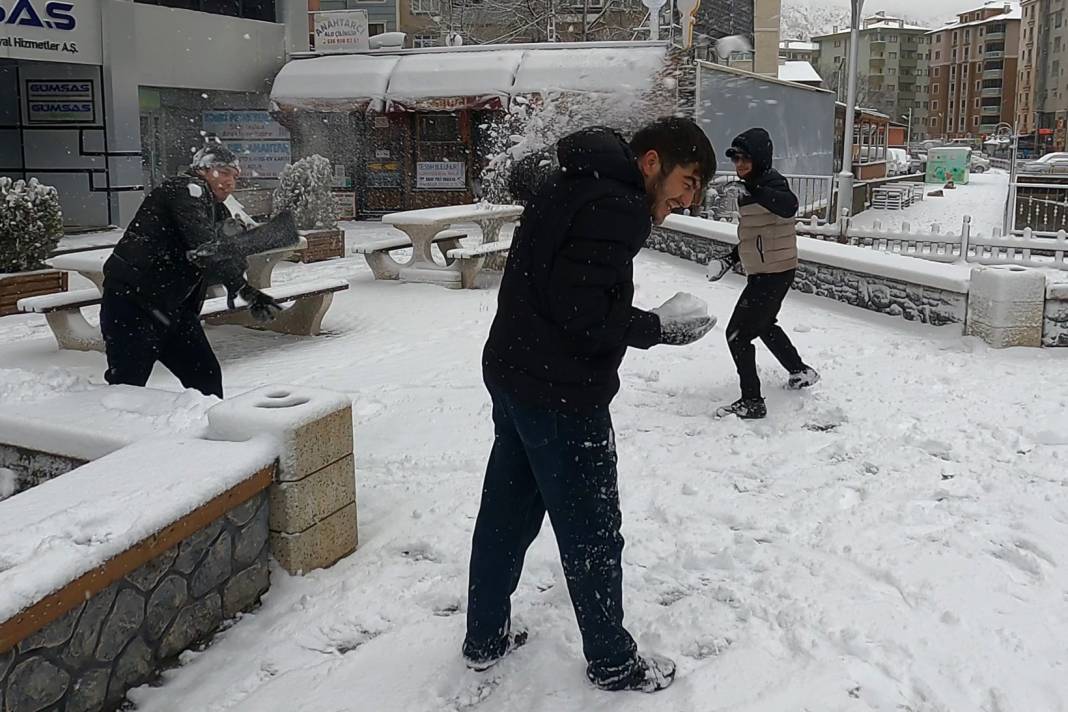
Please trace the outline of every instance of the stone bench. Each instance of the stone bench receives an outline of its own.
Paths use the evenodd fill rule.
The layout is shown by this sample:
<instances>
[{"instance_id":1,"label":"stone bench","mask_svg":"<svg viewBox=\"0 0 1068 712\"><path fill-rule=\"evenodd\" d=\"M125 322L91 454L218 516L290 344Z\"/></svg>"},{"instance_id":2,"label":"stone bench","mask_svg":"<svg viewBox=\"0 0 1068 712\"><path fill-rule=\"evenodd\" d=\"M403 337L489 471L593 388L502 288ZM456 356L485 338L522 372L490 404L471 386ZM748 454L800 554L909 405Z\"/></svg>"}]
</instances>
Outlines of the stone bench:
<instances>
[{"instance_id":1,"label":"stone bench","mask_svg":"<svg viewBox=\"0 0 1068 712\"><path fill-rule=\"evenodd\" d=\"M218 297L206 300L201 308L201 318L213 324L236 324L251 327L257 327L293 335L311 336L319 333L322 320L331 304L334 293L348 289L348 283L341 280L313 280L291 283L277 287L269 287L263 290L281 304L292 304L268 324L259 324L248 313L248 304L240 299L236 300L234 308L230 308L225 297ZM60 349L88 351L103 351L103 342L98 328L89 324L82 312L83 308L100 304L100 292L95 287L19 300L18 309L25 313L36 313L44 315Z\"/></svg>"},{"instance_id":2,"label":"stone bench","mask_svg":"<svg viewBox=\"0 0 1068 712\"><path fill-rule=\"evenodd\" d=\"M468 248L462 247L448 250L446 257L457 262L461 275L461 283L463 288L471 289L475 287L476 278L483 266L485 260L491 256L506 253L511 247L512 239L503 239Z\"/></svg>"},{"instance_id":3,"label":"stone bench","mask_svg":"<svg viewBox=\"0 0 1068 712\"><path fill-rule=\"evenodd\" d=\"M409 236L402 234L362 242L354 248L354 253L363 255L371 269L375 279L388 280L398 280L403 266L391 257L390 253L400 249L411 248L412 244ZM460 240L467 236L464 232L456 230L443 230L433 237L432 243L438 246L449 264L448 252L461 248Z\"/></svg>"}]
</instances>

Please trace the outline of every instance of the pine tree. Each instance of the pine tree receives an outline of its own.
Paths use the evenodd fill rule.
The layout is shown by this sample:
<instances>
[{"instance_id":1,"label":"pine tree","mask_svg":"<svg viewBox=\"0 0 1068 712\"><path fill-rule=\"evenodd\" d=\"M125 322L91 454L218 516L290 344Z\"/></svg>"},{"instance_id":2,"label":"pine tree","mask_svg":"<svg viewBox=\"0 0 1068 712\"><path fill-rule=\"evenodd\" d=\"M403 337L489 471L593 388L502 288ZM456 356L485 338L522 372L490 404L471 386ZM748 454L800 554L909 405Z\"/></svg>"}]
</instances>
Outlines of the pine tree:
<instances>
[{"instance_id":1,"label":"pine tree","mask_svg":"<svg viewBox=\"0 0 1068 712\"><path fill-rule=\"evenodd\" d=\"M298 228L305 230L332 228L336 227L337 217L336 205L331 190L333 179L332 168L329 160L317 154L298 161L284 168L279 178L279 184L274 192L272 209L275 215L287 209L293 213Z\"/></svg>"}]
</instances>

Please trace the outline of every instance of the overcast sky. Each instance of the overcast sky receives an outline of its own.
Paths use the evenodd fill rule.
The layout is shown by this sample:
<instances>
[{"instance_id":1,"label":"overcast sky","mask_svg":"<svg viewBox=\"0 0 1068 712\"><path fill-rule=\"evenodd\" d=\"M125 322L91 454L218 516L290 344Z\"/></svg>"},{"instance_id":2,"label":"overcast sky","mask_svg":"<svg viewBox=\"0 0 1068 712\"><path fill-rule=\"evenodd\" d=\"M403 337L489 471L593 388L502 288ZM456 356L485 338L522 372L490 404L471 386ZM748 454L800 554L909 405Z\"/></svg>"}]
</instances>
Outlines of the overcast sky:
<instances>
[{"instance_id":1,"label":"overcast sky","mask_svg":"<svg viewBox=\"0 0 1068 712\"><path fill-rule=\"evenodd\" d=\"M947 20L952 19L957 13L981 7L986 0L866 0L863 8L864 14L868 15L880 10L884 10L888 12L915 16L919 18L927 18ZM829 2L848 8L850 4L849 0L829 0Z\"/></svg>"}]
</instances>

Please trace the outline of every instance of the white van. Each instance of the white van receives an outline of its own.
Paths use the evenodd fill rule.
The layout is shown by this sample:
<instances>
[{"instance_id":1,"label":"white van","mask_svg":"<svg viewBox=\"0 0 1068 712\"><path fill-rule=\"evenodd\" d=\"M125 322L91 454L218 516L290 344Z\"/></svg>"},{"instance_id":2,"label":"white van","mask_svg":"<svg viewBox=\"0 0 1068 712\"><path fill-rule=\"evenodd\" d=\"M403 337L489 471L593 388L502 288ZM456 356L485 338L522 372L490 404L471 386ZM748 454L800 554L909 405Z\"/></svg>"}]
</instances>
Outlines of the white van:
<instances>
[{"instance_id":1,"label":"white van","mask_svg":"<svg viewBox=\"0 0 1068 712\"><path fill-rule=\"evenodd\" d=\"M887 172L889 176L907 175L910 171L910 159L905 149L899 148L889 148L887 151Z\"/></svg>"}]
</instances>

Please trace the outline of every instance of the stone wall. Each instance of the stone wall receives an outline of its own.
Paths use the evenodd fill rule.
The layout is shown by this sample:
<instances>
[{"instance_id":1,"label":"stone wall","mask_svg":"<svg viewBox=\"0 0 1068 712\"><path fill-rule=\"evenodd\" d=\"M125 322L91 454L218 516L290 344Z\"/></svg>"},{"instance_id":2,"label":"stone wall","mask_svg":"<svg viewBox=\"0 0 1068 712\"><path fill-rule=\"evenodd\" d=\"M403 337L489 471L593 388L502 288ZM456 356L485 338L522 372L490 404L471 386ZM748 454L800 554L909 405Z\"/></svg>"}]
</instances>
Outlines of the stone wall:
<instances>
[{"instance_id":1,"label":"stone wall","mask_svg":"<svg viewBox=\"0 0 1068 712\"><path fill-rule=\"evenodd\" d=\"M30 450L0 443L0 468L5 468L14 472L16 477L15 489L13 495L64 474L84 464L84 460ZM0 712L6 712L1 707Z\"/></svg>"},{"instance_id":2,"label":"stone wall","mask_svg":"<svg viewBox=\"0 0 1068 712\"><path fill-rule=\"evenodd\" d=\"M967 295L924 285L908 283L882 276L802 260L797 272L793 288L799 291L832 299L865 309L934 325L964 324L967 316ZM702 264L730 253L734 245L704 236L693 235L662 227L656 227L646 245L653 249Z\"/></svg>"},{"instance_id":3,"label":"stone wall","mask_svg":"<svg viewBox=\"0 0 1068 712\"><path fill-rule=\"evenodd\" d=\"M115 582L21 642L13 649L0 652L0 709L4 712L37 712L43 710L62 710L66 712L92 712L118 709L128 689L151 680L161 668L190 646L207 641L224 621L255 606L269 586L268 559L268 493L263 491Z\"/></svg>"},{"instance_id":4,"label":"stone wall","mask_svg":"<svg viewBox=\"0 0 1068 712\"><path fill-rule=\"evenodd\" d=\"M1068 347L1068 283L1058 283L1048 287L1047 291L1044 311L1042 345L1049 347Z\"/></svg>"}]
</instances>

